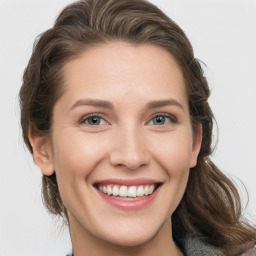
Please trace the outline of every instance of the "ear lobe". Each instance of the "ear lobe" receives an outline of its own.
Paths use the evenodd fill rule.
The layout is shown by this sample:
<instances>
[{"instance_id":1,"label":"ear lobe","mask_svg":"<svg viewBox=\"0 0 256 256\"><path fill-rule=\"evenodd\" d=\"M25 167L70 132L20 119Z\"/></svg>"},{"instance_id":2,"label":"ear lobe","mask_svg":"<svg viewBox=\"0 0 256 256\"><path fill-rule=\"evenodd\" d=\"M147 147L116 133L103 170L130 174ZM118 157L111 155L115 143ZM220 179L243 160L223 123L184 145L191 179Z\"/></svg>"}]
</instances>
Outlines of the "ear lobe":
<instances>
[{"instance_id":1,"label":"ear lobe","mask_svg":"<svg viewBox=\"0 0 256 256\"><path fill-rule=\"evenodd\" d=\"M197 159L201 148L202 138L202 132L203 134L202 126L200 125L198 125L197 128L193 141L192 150L192 155L190 167L191 168L195 167L197 164Z\"/></svg>"},{"instance_id":2,"label":"ear lobe","mask_svg":"<svg viewBox=\"0 0 256 256\"><path fill-rule=\"evenodd\" d=\"M41 136L35 133L33 129L29 128L29 140L31 145L33 149L33 157L36 164L41 170L44 175L51 176L54 172L54 170L52 162L52 154L49 142L46 136Z\"/></svg>"}]
</instances>

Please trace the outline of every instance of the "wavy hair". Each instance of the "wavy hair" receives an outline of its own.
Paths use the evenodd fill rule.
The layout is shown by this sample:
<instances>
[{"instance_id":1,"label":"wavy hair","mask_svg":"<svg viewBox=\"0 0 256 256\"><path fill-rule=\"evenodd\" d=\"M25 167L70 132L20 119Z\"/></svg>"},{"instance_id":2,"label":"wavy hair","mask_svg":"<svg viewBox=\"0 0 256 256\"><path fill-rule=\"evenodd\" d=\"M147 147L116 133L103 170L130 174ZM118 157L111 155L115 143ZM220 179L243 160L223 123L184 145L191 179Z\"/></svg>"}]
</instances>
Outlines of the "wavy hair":
<instances>
[{"instance_id":1,"label":"wavy hair","mask_svg":"<svg viewBox=\"0 0 256 256\"><path fill-rule=\"evenodd\" d=\"M203 133L202 143L197 166L191 169L187 186L183 197L172 217L173 229L173 235L175 239L181 239L188 233L197 235L212 245L222 249L225 255L234 255L253 246L256 241L256 228L241 220L241 204L238 192L232 181L219 170L209 158L212 152L212 133L214 117L208 102L210 91L200 63L194 56L192 47L188 39L180 27L153 4L143 0L82 0L68 6L59 14L53 27L45 32L36 40L32 55L24 73L22 86L20 92L21 120L24 141L33 155L33 151L28 136L29 129L41 136L49 135L51 128L52 112L54 104L63 93L62 68L64 64L80 55L89 47L118 40L137 45L142 44L151 44L164 48L175 58L181 69L185 80L192 125L195 132L197 124L202 125ZM42 193L46 208L53 214L68 217L61 199L55 174L51 176L42 176Z\"/></svg>"}]
</instances>

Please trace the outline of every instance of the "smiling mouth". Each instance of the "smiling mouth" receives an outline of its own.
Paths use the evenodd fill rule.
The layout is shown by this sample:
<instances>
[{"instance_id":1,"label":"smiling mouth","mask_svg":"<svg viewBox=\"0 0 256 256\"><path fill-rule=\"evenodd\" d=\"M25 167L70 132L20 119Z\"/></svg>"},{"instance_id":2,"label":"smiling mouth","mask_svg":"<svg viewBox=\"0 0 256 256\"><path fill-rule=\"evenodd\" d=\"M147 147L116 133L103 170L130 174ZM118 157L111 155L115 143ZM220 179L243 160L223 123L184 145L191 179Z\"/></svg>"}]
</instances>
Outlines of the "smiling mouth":
<instances>
[{"instance_id":1,"label":"smiling mouth","mask_svg":"<svg viewBox=\"0 0 256 256\"><path fill-rule=\"evenodd\" d=\"M106 185L98 184L95 185L96 189L100 191L102 193L111 197L124 200L138 200L152 195L160 185L159 183L155 183L157 184L139 185L130 185L130 186L114 184L110 184Z\"/></svg>"}]
</instances>

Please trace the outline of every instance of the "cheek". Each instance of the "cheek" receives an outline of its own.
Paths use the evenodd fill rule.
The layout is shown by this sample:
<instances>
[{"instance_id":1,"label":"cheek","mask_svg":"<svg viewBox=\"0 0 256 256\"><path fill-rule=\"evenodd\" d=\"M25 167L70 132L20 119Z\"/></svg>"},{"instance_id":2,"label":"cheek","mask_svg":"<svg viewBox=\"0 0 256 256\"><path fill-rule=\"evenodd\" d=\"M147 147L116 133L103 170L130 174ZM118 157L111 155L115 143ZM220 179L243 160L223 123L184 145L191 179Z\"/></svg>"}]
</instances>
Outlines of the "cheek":
<instances>
[{"instance_id":1,"label":"cheek","mask_svg":"<svg viewBox=\"0 0 256 256\"><path fill-rule=\"evenodd\" d=\"M161 147L161 149L155 151L155 158L158 164L160 164L165 172L167 181L165 187L166 190L164 194L162 199L168 208L166 217L170 217L178 206L183 196L187 183L189 175L190 169L190 165L192 154L192 141L191 136L184 134L179 134L182 136L178 136L178 134L173 134L162 144L165 145Z\"/></svg>"},{"instance_id":2,"label":"cheek","mask_svg":"<svg viewBox=\"0 0 256 256\"><path fill-rule=\"evenodd\" d=\"M89 182L89 178L91 173L102 159L104 158L106 150L106 142L101 138L97 138L97 136L91 136L80 131L76 132L72 131L68 132L68 130L64 131L59 130L60 132L53 137L53 143L54 147L53 162L57 178L59 190L62 200L67 209L72 209L75 213L74 205L83 205L86 207L87 203L81 195L87 195L89 187L84 185Z\"/></svg>"},{"instance_id":3,"label":"cheek","mask_svg":"<svg viewBox=\"0 0 256 256\"><path fill-rule=\"evenodd\" d=\"M163 166L166 171L171 175L182 175L183 172L187 172L189 169L192 156L192 137L189 133L177 132L169 135L161 139L156 140L154 143L156 146L158 143L158 146L151 147L155 151L151 154L155 156L156 161Z\"/></svg>"},{"instance_id":4,"label":"cheek","mask_svg":"<svg viewBox=\"0 0 256 256\"><path fill-rule=\"evenodd\" d=\"M104 152L106 152L106 140L102 139L101 137L94 134L89 135L81 132L71 133L66 132L65 135L60 133L56 136L54 143L54 164L56 173L60 175L67 176L79 176L84 177L90 174L90 171L94 169L94 168L104 156Z\"/></svg>"}]
</instances>

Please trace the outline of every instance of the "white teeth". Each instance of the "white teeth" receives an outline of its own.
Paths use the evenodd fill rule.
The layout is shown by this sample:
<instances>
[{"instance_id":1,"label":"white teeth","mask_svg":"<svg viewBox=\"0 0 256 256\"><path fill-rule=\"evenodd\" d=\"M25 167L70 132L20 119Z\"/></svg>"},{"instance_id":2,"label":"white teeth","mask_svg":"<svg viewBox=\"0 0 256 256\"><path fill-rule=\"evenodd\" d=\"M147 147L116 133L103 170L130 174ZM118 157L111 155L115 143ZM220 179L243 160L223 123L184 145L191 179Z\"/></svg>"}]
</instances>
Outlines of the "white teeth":
<instances>
[{"instance_id":1,"label":"white teeth","mask_svg":"<svg viewBox=\"0 0 256 256\"><path fill-rule=\"evenodd\" d=\"M127 186L121 186L119 192L119 196L123 197L127 197Z\"/></svg>"},{"instance_id":2,"label":"white teeth","mask_svg":"<svg viewBox=\"0 0 256 256\"><path fill-rule=\"evenodd\" d=\"M101 192L110 196L132 198L141 197L150 195L154 192L156 185L152 184L150 185L142 185L134 186L136 185L131 186L119 185L98 185L98 188Z\"/></svg>"},{"instance_id":3,"label":"white teeth","mask_svg":"<svg viewBox=\"0 0 256 256\"><path fill-rule=\"evenodd\" d=\"M152 194L154 190L155 186L154 185L150 185L149 188L149 194Z\"/></svg>"},{"instance_id":4,"label":"white teeth","mask_svg":"<svg viewBox=\"0 0 256 256\"><path fill-rule=\"evenodd\" d=\"M149 193L149 185L145 186L145 190L144 188L145 192L145 195L148 195Z\"/></svg>"},{"instance_id":5,"label":"white teeth","mask_svg":"<svg viewBox=\"0 0 256 256\"><path fill-rule=\"evenodd\" d=\"M143 196L145 193L143 187L144 186L139 186L137 190L137 196Z\"/></svg>"},{"instance_id":6,"label":"white teeth","mask_svg":"<svg viewBox=\"0 0 256 256\"><path fill-rule=\"evenodd\" d=\"M110 185L108 185L107 188L107 194L110 195L112 194L112 189Z\"/></svg>"},{"instance_id":7,"label":"white teeth","mask_svg":"<svg viewBox=\"0 0 256 256\"><path fill-rule=\"evenodd\" d=\"M113 188L113 192L112 190L113 196L118 196L119 194L119 189L117 185L114 185Z\"/></svg>"},{"instance_id":8,"label":"white teeth","mask_svg":"<svg viewBox=\"0 0 256 256\"><path fill-rule=\"evenodd\" d=\"M128 194L127 192L128 197L136 197L136 187L134 186L130 186L128 189Z\"/></svg>"}]
</instances>

